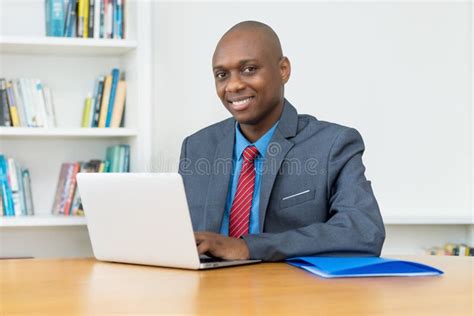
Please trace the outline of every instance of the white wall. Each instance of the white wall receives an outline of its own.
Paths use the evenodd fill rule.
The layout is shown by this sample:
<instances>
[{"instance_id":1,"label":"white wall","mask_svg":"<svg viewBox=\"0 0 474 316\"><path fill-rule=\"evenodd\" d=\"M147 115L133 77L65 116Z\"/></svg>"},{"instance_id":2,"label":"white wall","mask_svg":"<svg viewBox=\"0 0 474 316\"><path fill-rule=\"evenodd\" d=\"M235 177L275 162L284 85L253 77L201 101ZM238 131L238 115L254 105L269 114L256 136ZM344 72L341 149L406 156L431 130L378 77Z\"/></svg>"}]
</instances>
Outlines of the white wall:
<instances>
[{"instance_id":1,"label":"white wall","mask_svg":"<svg viewBox=\"0 0 474 316\"><path fill-rule=\"evenodd\" d=\"M471 47L471 11L469 2L445 3L370 2L334 3L228 3L210 2L188 3L160 2L154 4L154 49L155 99L153 155L153 171L176 170L181 141L187 135L205 126L229 116L216 97L211 69L211 57L218 39L229 27L242 20L254 19L270 24L279 35L285 52L292 62L292 76L286 88L286 97L296 106L300 113L309 113L321 119L356 127L363 135L367 148L364 158L367 168L367 176L371 179L384 216L398 215L429 216L472 216L472 168Z\"/></svg>"}]
</instances>

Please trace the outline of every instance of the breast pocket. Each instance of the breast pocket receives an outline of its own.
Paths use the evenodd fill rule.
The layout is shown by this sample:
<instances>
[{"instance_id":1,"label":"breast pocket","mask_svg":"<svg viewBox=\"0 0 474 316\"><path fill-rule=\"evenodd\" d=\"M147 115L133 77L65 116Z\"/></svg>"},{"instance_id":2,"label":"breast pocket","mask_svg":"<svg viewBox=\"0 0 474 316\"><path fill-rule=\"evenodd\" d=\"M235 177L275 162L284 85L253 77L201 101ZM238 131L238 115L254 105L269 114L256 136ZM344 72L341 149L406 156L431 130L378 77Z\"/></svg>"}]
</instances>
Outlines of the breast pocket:
<instances>
[{"instance_id":1,"label":"breast pocket","mask_svg":"<svg viewBox=\"0 0 474 316\"><path fill-rule=\"evenodd\" d=\"M299 191L295 192L295 193L284 196L280 201L280 207L281 209L286 208L300 204L314 199L315 197L315 190L313 189L306 189L308 190Z\"/></svg>"}]
</instances>

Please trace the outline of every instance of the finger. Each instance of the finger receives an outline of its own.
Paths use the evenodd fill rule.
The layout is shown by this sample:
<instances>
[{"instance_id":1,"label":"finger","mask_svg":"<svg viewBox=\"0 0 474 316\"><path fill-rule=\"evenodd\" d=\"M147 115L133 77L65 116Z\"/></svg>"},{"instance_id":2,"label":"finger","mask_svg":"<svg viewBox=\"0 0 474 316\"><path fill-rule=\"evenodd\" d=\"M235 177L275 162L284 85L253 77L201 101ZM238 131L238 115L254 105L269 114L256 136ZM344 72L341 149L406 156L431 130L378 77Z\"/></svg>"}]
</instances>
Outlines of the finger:
<instances>
[{"instance_id":1,"label":"finger","mask_svg":"<svg viewBox=\"0 0 474 316\"><path fill-rule=\"evenodd\" d=\"M209 251L210 247L210 246L209 242L205 241L203 241L197 245L197 249L200 256L201 255Z\"/></svg>"},{"instance_id":2,"label":"finger","mask_svg":"<svg viewBox=\"0 0 474 316\"><path fill-rule=\"evenodd\" d=\"M205 241L205 236L204 234L199 232L195 232L194 235L195 239L197 243L202 242L204 239Z\"/></svg>"}]
</instances>

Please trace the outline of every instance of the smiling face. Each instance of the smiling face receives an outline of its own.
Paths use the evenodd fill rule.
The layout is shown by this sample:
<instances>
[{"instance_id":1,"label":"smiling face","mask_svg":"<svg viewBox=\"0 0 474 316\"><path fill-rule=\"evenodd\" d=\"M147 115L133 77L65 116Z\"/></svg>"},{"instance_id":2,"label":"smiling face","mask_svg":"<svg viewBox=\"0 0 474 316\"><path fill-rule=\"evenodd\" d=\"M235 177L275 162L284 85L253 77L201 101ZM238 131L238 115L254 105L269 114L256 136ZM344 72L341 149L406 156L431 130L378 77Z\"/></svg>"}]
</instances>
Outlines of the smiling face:
<instances>
[{"instance_id":1,"label":"smiling face","mask_svg":"<svg viewBox=\"0 0 474 316\"><path fill-rule=\"evenodd\" d=\"M283 88L290 75L290 65L288 59L282 56L280 44L276 35L270 34L268 30L260 28L242 28L233 30L225 34L218 44L213 57L213 70L217 94L226 108L240 124L241 128L247 125L255 129L266 131L278 120L282 110L284 97Z\"/></svg>"}]
</instances>

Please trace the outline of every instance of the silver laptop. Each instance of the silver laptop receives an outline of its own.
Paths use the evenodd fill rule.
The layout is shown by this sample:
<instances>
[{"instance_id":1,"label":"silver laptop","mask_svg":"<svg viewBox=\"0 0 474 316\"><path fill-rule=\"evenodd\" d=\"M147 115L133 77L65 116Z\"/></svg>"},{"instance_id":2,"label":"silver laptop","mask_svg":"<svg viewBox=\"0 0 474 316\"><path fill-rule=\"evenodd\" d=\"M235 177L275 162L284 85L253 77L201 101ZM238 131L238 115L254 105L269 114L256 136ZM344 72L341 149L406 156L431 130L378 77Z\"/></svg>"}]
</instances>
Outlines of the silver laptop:
<instances>
[{"instance_id":1,"label":"silver laptop","mask_svg":"<svg viewBox=\"0 0 474 316\"><path fill-rule=\"evenodd\" d=\"M178 173L79 173L77 177L79 192L81 196L94 255L98 260L191 269L205 269L254 263L259 260L245 260L229 261L206 257L199 257L196 246L182 178Z\"/></svg>"}]
</instances>

